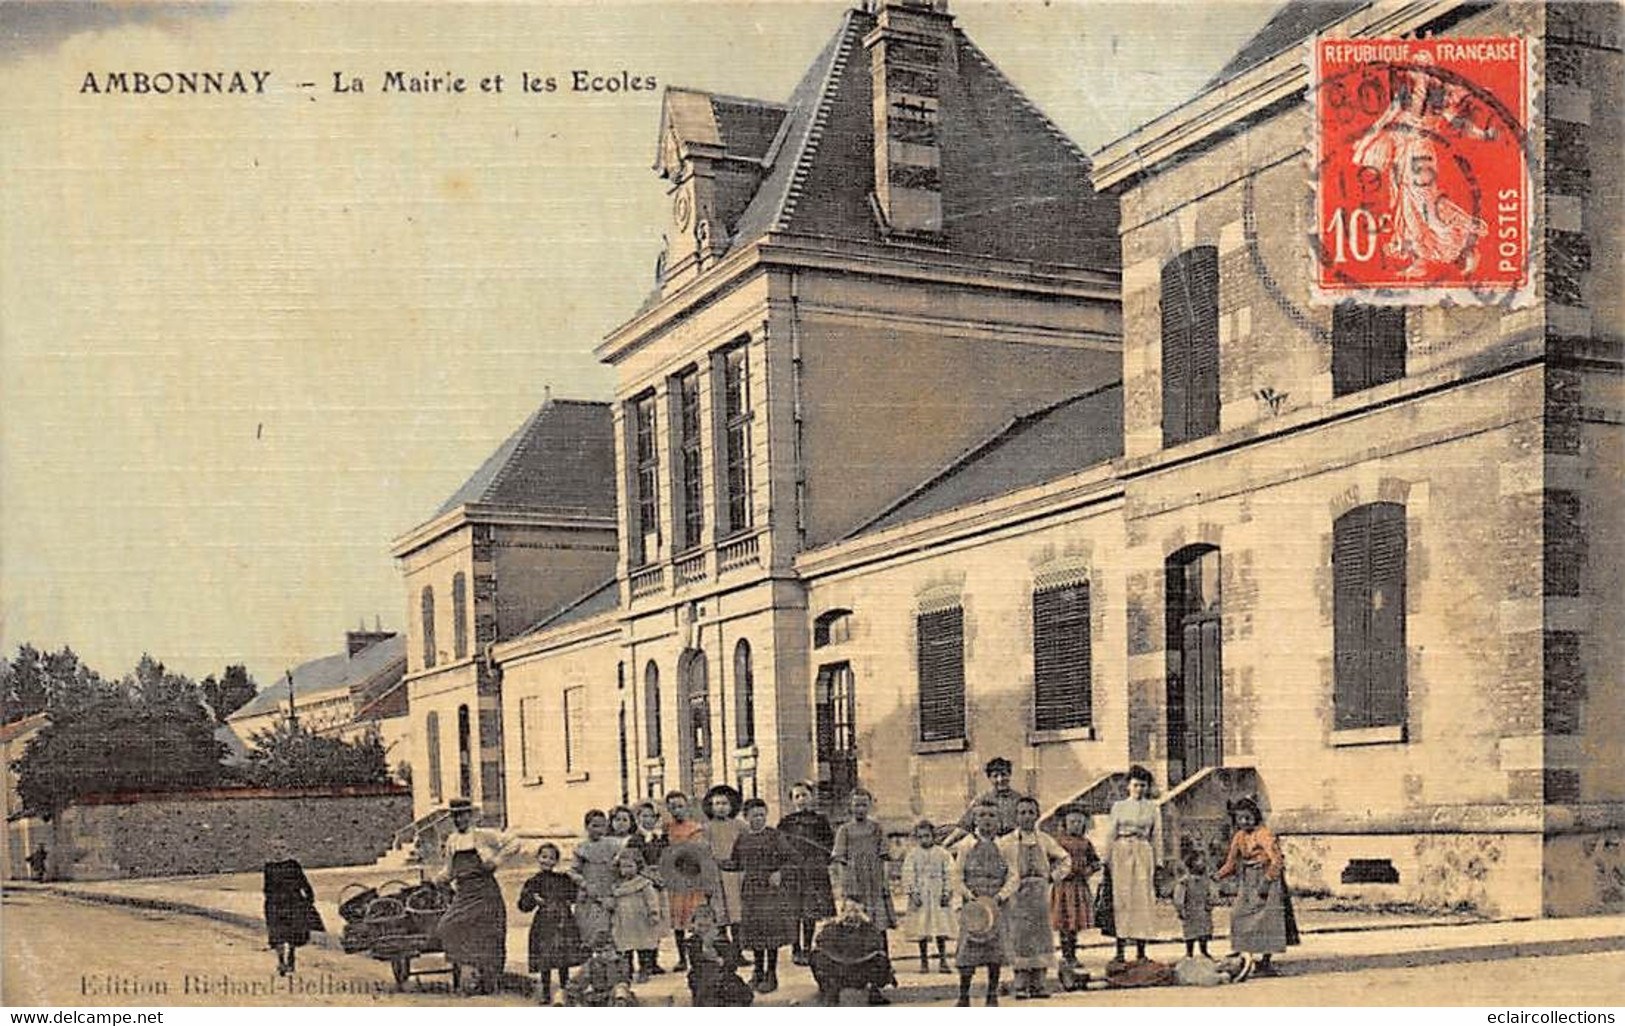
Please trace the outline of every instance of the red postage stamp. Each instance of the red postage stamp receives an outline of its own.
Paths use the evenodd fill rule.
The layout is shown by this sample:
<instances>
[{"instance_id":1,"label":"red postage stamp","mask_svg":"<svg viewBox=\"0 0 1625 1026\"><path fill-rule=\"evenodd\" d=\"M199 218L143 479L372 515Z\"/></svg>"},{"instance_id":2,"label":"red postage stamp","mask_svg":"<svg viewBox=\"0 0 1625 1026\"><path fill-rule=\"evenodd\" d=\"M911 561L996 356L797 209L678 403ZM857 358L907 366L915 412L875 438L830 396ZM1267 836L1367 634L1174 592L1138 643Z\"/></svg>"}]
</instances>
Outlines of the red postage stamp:
<instances>
[{"instance_id":1,"label":"red postage stamp","mask_svg":"<svg viewBox=\"0 0 1625 1026\"><path fill-rule=\"evenodd\" d=\"M1527 45L1522 38L1434 38L1430 39L1319 39L1312 50L1311 99L1314 120L1317 229L1314 238L1316 299L1333 302L1349 298L1394 304L1450 293L1460 302L1498 302L1514 295L1529 283L1531 195L1527 125L1529 78Z\"/></svg>"}]
</instances>

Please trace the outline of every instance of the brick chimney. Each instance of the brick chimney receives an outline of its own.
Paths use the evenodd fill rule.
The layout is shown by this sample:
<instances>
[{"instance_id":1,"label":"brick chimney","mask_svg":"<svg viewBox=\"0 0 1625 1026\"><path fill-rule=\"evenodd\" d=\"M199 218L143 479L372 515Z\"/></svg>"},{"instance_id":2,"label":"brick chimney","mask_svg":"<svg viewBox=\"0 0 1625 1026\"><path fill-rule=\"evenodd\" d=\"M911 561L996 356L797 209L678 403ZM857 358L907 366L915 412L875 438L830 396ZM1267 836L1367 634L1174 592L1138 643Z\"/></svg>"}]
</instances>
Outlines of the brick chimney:
<instances>
[{"instance_id":1,"label":"brick chimney","mask_svg":"<svg viewBox=\"0 0 1625 1026\"><path fill-rule=\"evenodd\" d=\"M395 632L378 630L353 630L346 632L346 639L347 657L353 658L367 649L378 643L394 637Z\"/></svg>"},{"instance_id":2,"label":"brick chimney","mask_svg":"<svg viewBox=\"0 0 1625 1026\"><path fill-rule=\"evenodd\" d=\"M873 80L875 203L885 229L892 233L930 235L942 230L940 139L940 100L942 79L956 72L957 53L946 0L878 0L878 25L863 41L870 55Z\"/></svg>"}]
</instances>

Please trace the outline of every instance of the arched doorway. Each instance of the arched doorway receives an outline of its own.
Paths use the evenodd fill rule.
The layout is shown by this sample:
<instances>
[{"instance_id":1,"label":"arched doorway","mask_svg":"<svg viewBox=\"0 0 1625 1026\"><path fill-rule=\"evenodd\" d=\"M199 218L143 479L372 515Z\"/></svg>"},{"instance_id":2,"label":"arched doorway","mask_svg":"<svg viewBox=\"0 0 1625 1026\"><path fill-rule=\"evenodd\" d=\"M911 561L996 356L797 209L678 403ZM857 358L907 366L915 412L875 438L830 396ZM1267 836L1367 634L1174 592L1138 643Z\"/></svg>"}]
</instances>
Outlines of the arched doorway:
<instances>
[{"instance_id":1,"label":"arched doorway","mask_svg":"<svg viewBox=\"0 0 1625 1026\"><path fill-rule=\"evenodd\" d=\"M1220 579L1220 550L1213 545L1198 544L1185 547L1169 557L1166 564L1167 684L1167 777L1170 788L1203 769L1222 765L1223 696L1222 691L1222 609Z\"/></svg>"},{"instance_id":2,"label":"arched doorway","mask_svg":"<svg viewBox=\"0 0 1625 1026\"><path fill-rule=\"evenodd\" d=\"M691 650L679 662L681 696L680 731L683 789L692 796L699 796L712 785L712 755L713 747L707 659L703 651Z\"/></svg>"}]
</instances>

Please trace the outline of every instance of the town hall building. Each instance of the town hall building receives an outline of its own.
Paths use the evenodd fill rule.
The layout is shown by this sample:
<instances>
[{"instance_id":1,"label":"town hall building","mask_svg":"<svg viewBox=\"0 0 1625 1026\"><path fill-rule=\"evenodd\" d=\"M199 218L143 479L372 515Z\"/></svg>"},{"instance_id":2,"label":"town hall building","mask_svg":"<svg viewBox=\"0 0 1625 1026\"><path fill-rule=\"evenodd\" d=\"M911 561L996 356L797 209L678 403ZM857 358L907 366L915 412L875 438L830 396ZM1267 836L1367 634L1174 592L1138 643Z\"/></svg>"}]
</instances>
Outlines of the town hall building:
<instances>
[{"instance_id":1,"label":"town hall building","mask_svg":"<svg viewBox=\"0 0 1625 1026\"><path fill-rule=\"evenodd\" d=\"M1620 538L1621 280L1607 234L1623 214L1617 161L1620 54L1606 10L1500 4L1287 4L1200 94L1088 158L1005 78L937 0L884 0L849 12L785 102L669 88L657 130L655 167L671 195L666 249L649 299L595 349L618 380L610 404L548 402L436 516L395 544L405 572L416 812L467 793L490 821L527 835L572 835L584 811L727 782L780 808L793 781L812 780L833 816L855 786L869 788L888 827L956 819L1001 754L1048 810L1071 799L1103 812L1131 763L1156 775L1167 852L1221 842L1226 799L1257 796L1285 844L1293 886L1525 916L1621 907L1625 821ZM1331 307L1311 302L1305 46L1316 36L1522 35L1543 42L1545 83L1528 134L1538 151L1536 297L1525 307Z\"/></svg>"}]
</instances>

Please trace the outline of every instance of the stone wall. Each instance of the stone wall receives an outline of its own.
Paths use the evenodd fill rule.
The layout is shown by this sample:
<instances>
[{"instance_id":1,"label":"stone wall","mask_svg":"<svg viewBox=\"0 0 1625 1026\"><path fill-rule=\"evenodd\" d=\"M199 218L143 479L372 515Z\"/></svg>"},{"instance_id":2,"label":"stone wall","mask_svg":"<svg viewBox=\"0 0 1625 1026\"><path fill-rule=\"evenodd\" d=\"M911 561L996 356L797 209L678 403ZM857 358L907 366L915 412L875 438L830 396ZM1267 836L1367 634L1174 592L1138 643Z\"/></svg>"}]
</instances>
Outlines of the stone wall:
<instances>
[{"instance_id":1,"label":"stone wall","mask_svg":"<svg viewBox=\"0 0 1625 1026\"><path fill-rule=\"evenodd\" d=\"M70 805L50 826L51 875L60 879L86 880L208 874L256 870L277 854L280 843L307 868L372 863L387 849L395 832L411 821L411 799L408 790L390 785L320 789L244 789L158 795L108 796Z\"/></svg>"}]
</instances>

